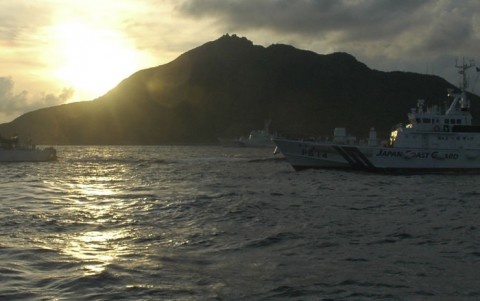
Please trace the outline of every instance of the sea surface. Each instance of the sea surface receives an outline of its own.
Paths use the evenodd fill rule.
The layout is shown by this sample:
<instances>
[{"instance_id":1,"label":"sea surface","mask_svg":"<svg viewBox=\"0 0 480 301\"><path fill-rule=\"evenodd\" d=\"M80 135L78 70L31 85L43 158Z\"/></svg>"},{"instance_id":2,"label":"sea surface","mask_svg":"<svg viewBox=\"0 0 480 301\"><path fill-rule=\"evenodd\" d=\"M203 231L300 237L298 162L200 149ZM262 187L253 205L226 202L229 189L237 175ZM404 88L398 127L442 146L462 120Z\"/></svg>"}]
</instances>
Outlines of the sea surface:
<instances>
[{"instance_id":1,"label":"sea surface","mask_svg":"<svg viewBox=\"0 0 480 301\"><path fill-rule=\"evenodd\" d=\"M0 163L0 300L480 300L480 175L393 175L340 171L307 170L296 173L280 155L274 156L272 149L233 148L216 146L121 146L85 147L57 147L59 162L41 163Z\"/></svg>"}]
</instances>

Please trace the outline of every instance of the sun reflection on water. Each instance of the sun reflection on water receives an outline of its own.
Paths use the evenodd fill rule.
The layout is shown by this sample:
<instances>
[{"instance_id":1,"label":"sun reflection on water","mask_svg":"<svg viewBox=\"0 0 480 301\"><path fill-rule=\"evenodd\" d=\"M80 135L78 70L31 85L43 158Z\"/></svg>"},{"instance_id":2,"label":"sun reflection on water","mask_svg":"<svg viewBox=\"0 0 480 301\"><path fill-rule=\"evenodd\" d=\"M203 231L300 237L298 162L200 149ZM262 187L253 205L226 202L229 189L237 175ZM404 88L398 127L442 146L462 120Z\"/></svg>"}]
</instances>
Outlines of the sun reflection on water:
<instances>
[{"instance_id":1,"label":"sun reflection on water","mask_svg":"<svg viewBox=\"0 0 480 301\"><path fill-rule=\"evenodd\" d=\"M93 184L95 185L89 184L85 184L81 183L83 184L77 184L76 187L79 191L79 195L84 195L93 197L96 196L107 196L114 195L115 191L109 188L108 188L106 184Z\"/></svg>"},{"instance_id":2,"label":"sun reflection on water","mask_svg":"<svg viewBox=\"0 0 480 301\"><path fill-rule=\"evenodd\" d=\"M82 263L85 275L94 275L102 273L108 265L112 264L118 257L129 253L128 243L124 242L131 233L129 227L123 227L124 224L129 222L123 207L127 206L121 198L116 196L122 193L118 186L114 184L120 179L104 176L93 176L78 177L75 183L70 183L70 189L69 190L70 198L76 201L69 209L77 224L85 225L85 231L71 233L64 237L64 241L67 242L64 246L62 252L67 255ZM119 225L123 225L120 230Z\"/></svg>"},{"instance_id":3,"label":"sun reflection on water","mask_svg":"<svg viewBox=\"0 0 480 301\"><path fill-rule=\"evenodd\" d=\"M69 237L70 242L69 243L64 250L64 253L77 259L84 263L85 274L90 275L98 274L104 271L106 267L110 264L119 256L127 252L127 247L118 242L127 235L123 230L115 230L113 231L90 231Z\"/></svg>"},{"instance_id":4,"label":"sun reflection on water","mask_svg":"<svg viewBox=\"0 0 480 301\"><path fill-rule=\"evenodd\" d=\"M100 196L112 196L117 194L116 188L117 188L115 184L120 180L115 177L109 176L93 175L88 176L78 177L76 183L71 183L70 186L72 194L80 196L86 196L94 198Z\"/></svg>"}]
</instances>

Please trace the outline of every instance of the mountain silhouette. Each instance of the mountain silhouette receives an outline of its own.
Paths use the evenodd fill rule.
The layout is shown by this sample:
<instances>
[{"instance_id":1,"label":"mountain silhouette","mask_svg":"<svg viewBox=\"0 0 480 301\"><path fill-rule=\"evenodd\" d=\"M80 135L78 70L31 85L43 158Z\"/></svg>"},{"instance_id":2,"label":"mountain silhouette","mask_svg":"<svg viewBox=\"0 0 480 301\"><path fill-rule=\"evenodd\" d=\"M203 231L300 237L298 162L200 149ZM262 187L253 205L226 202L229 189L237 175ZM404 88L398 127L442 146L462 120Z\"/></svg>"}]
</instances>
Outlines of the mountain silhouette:
<instances>
[{"instance_id":1,"label":"mountain silhouette","mask_svg":"<svg viewBox=\"0 0 480 301\"><path fill-rule=\"evenodd\" d=\"M0 133L6 136L15 133L23 137L29 137L37 144L148 144L215 143L218 137L236 137L247 134L253 129L262 128L265 120L271 120L270 128L288 137L331 136L334 127L346 127L349 132L359 137L366 137L371 126L375 127L381 138L386 137L394 124L406 121L406 114L419 98L425 99L427 104L443 105L448 100L446 92L452 85L440 77L406 72L383 72L371 69L347 53L335 53L324 55L279 44L266 47L255 45L245 38L234 35L226 35L189 51L169 63L149 69L140 70L124 80L106 94L94 100L67 104L42 109L24 114L11 122L0 125Z\"/></svg>"}]
</instances>

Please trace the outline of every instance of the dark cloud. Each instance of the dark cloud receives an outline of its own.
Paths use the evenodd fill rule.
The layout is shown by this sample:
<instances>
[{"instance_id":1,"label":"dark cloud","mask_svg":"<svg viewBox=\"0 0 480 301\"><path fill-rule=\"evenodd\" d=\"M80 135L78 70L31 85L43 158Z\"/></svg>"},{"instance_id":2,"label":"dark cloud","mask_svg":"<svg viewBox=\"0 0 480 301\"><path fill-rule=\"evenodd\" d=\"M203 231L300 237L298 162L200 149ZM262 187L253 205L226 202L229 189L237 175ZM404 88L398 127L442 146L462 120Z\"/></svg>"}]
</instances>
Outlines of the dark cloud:
<instances>
[{"instance_id":1,"label":"dark cloud","mask_svg":"<svg viewBox=\"0 0 480 301\"><path fill-rule=\"evenodd\" d=\"M279 34L283 33L312 38L323 38L329 34L329 42L342 46L343 44L381 42L389 45L398 46L411 52L422 50L435 51L460 48L469 43L477 43L480 30L475 22L480 18L480 2L476 0L455 1L451 0L381 0L301 0L297 1L281 0L260 1L246 0L205 0L201 1L187 0L176 9L189 16L196 18L212 18L216 20L216 24L229 32L253 31L259 29L266 29Z\"/></svg>"},{"instance_id":2,"label":"dark cloud","mask_svg":"<svg viewBox=\"0 0 480 301\"><path fill-rule=\"evenodd\" d=\"M397 34L414 26L418 21L418 13L424 11L433 0L405 0L401 1L395 0L385 0L381 1L369 0L350 1L332 0L302 0L298 1L282 0L260 1L239 1L209 0L203 1L187 0L178 8L181 12L194 17L210 17L215 19L229 30L256 29L263 28L278 32L293 33L297 34L318 36L333 31L342 33L350 38L359 39L372 38L382 38L389 34Z\"/></svg>"},{"instance_id":3,"label":"dark cloud","mask_svg":"<svg viewBox=\"0 0 480 301\"><path fill-rule=\"evenodd\" d=\"M41 108L62 104L69 100L73 95L75 91L71 88L66 88L57 95L52 93L37 95L39 96L32 96L25 90L18 93L14 91L14 81L9 77L0 77L0 111L5 115L18 115L23 113Z\"/></svg>"},{"instance_id":4,"label":"dark cloud","mask_svg":"<svg viewBox=\"0 0 480 301\"><path fill-rule=\"evenodd\" d=\"M445 6L441 8L441 11L437 11L438 18L432 19L424 34L423 45L425 49L433 52L436 51L441 50L445 52L456 51L462 51L471 44L476 44L478 46L480 30L475 24L476 18L480 18L480 2L468 5L458 7L454 6Z\"/></svg>"}]
</instances>

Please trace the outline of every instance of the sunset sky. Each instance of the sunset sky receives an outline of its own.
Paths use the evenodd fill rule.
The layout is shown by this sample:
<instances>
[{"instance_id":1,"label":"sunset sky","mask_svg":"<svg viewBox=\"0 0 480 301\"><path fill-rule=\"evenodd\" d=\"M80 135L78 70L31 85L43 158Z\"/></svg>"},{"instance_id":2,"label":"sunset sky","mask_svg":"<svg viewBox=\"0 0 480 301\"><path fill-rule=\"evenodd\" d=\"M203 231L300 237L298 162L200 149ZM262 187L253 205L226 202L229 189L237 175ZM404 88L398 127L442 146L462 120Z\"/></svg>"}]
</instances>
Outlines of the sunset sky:
<instances>
[{"instance_id":1,"label":"sunset sky","mask_svg":"<svg viewBox=\"0 0 480 301\"><path fill-rule=\"evenodd\" d=\"M456 85L458 81L453 66L456 58L475 59L480 66L480 1L476 0L296 0L81 0L0 0L0 122L7 122L28 111L73 101L91 100L104 94L122 80L138 70L167 63L186 51L218 38L225 33L246 37L255 44L266 46L276 43L282 43L324 54L340 51L349 53L372 68L384 71L400 70L440 75ZM479 88L473 87L477 94Z\"/></svg>"}]
</instances>

